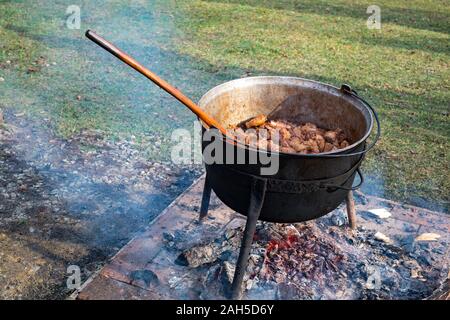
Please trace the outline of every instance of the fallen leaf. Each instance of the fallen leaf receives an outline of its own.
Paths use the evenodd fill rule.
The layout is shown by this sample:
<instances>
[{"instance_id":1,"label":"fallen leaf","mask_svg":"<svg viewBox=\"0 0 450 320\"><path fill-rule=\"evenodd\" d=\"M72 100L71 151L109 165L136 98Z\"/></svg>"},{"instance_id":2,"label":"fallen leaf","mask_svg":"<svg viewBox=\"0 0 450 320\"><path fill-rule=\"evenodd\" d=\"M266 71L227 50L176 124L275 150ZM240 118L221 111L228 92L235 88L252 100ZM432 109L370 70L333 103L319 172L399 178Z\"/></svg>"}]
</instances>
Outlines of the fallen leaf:
<instances>
[{"instance_id":1,"label":"fallen leaf","mask_svg":"<svg viewBox=\"0 0 450 320\"><path fill-rule=\"evenodd\" d=\"M415 241L437 241L441 236L439 234L433 233L424 233L416 237Z\"/></svg>"},{"instance_id":2,"label":"fallen leaf","mask_svg":"<svg viewBox=\"0 0 450 320\"><path fill-rule=\"evenodd\" d=\"M378 208L376 209L372 209L368 210L370 213L378 217L378 218L385 219L391 217L392 215L389 211L383 208Z\"/></svg>"},{"instance_id":3,"label":"fallen leaf","mask_svg":"<svg viewBox=\"0 0 450 320\"><path fill-rule=\"evenodd\" d=\"M391 243L392 242L391 239L382 233L380 232L376 232L374 236L375 238L376 239L383 242L387 243Z\"/></svg>"},{"instance_id":4,"label":"fallen leaf","mask_svg":"<svg viewBox=\"0 0 450 320\"><path fill-rule=\"evenodd\" d=\"M39 71L39 68L35 67L29 67L27 71L27 73L33 73Z\"/></svg>"}]
</instances>

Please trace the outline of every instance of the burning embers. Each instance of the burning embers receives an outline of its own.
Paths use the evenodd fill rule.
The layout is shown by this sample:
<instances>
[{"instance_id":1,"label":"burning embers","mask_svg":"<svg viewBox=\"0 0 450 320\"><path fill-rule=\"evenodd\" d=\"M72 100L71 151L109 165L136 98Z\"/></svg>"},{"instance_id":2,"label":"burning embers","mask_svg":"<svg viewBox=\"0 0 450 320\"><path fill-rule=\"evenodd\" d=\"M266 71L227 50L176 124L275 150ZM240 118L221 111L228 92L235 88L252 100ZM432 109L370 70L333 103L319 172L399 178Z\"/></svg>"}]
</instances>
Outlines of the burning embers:
<instances>
[{"instance_id":1,"label":"burning embers","mask_svg":"<svg viewBox=\"0 0 450 320\"><path fill-rule=\"evenodd\" d=\"M286 283L301 284L303 279L309 279L317 281L321 284L323 279L330 276L338 271L341 262L345 259L343 253L327 239L318 238L311 228L303 224L295 227L291 225L285 227L278 225L268 228L262 228L258 233L258 237L261 237L262 242L268 241L265 250L264 258L259 273L255 276L266 281L273 281L277 283Z\"/></svg>"},{"instance_id":2,"label":"burning embers","mask_svg":"<svg viewBox=\"0 0 450 320\"><path fill-rule=\"evenodd\" d=\"M244 280L246 289L260 297L258 292L263 288L280 285L295 291L297 297L301 291L301 298L310 298L316 294L311 288L319 288L325 285L324 281L343 277L339 270L346 259L342 251L332 243L332 239L328 237L321 237L316 227L307 223L292 225L260 223L255 234L246 274ZM186 250L180 255L178 262L193 267L198 267L213 264L206 277L212 282L205 286L208 292L216 286L217 279L221 279L220 283L224 284L222 289L226 294L233 280L235 255L241 244L242 228L234 228L226 231L221 237L194 246ZM218 262L222 262L221 266L214 264Z\"/></svg>"},{"instance_id":3,"label":"burning embers","mask_svg":"<svg viewBox=\"0 0 450 320\"><path fill-rule=\"evenodd\" d=\"M335 226L333 217L340 212L336 211L331 217L322 217L315 221L290 225L259 222L255 234L244 279L243 287L246 298L253 299L419 299L428 296L437 285L439 275L436 266L430 265L422 258L426 256L419 247L412 253L400 247L377 240L373 231L362 228L351 232L344 228ZM222 299L229 294L235 270L235 265L242 238L242 227L232 223L220 236L213 236L190 245L185 241L194 235L175 235L171 240L175 247L184 247L178 261L202 274L202 289L198 288L202 299ZM420 269L421 277L413 276Z\"/></svg>"}]
</instances>

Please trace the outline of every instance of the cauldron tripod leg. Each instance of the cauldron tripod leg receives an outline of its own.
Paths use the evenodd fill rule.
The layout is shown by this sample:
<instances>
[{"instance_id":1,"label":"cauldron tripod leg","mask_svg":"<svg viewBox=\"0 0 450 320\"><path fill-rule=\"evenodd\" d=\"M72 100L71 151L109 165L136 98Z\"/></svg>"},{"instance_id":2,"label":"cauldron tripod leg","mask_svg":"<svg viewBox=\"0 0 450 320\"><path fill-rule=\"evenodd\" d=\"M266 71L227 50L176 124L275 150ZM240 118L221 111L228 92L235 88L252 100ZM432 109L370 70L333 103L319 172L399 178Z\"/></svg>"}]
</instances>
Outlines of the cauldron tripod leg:
<instances>
[{"instance_id":1,"label":"cauldron tripod leg","mask_svg":"<svg viewBox=\"0 0 450 320\"><path fill-rule=\"evenodd\" d=\"M254 234L256 230L256 225L263 205L266 189L267 179L253 178L251 192L251 197L247 215L247 219L239 255L237 262L234 276L231 291L231 299L240 299L242 292L242 285L247 266Z\"/></svg>"},{"instance_id":2,"label":"cauldron tripod leg","mask_svg":"<svg viewBox=\"0 0 450 320\"><path fill-rule=\"evenodd\" d=\"M347 216L348 216L349 225L351 229L356 229L356 213L355 204L352 191L348 191L346 199Z\"/></svg>"},{"instance_id":3,"label":"cauldron tripod leg","mask_svg":"<svg viewBox=\"0 0 450 320\"><path fill-rule=\"evenodd\" d=\"M206 174L204 185L201 203L201 205L199 217L199 222L200 222L207 216L209 207L211 192L212 191L211 186L209 182L208 176Z\"/></svg>"}]
</instances>

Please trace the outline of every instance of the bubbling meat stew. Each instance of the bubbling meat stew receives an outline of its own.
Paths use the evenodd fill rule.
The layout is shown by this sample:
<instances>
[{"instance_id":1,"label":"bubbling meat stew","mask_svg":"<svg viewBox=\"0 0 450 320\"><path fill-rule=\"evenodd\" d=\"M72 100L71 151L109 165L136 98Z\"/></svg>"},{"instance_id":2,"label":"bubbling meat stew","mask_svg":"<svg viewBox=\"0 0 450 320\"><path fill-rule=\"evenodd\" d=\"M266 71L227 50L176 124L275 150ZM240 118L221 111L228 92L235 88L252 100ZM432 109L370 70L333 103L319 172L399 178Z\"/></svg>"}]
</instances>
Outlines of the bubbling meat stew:
<instances>
[{"instance_id":1,"label":"bubbling meat stew","mask_svg":"<svg viewBox=\"0 0 450 320\"><path fill-rule=\"evenodd\" d=\"M307 123L295 124L285 120L268 120L265 115L259 115L237 125L229 128L234 133L236 140L250 146L277 152L307 154L315 154L333 151L345 148L351 144L342 129L338 128L331 130L321 128L312 123Z\"/></svg>"}]
</instances>

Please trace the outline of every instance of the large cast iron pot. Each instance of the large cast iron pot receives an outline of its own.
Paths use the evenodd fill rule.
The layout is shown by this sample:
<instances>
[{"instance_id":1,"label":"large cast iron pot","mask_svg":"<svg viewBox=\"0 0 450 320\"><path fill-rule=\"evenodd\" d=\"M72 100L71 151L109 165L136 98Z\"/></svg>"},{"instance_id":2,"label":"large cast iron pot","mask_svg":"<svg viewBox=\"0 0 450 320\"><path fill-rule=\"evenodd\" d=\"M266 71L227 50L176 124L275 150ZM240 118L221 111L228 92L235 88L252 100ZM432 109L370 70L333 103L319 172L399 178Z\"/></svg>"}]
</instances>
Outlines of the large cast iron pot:
<instances>
[{"instance_id":1,"label":"large cast iron pot","mask_svg":"<svg viewBox=\"0 0 450 320\"><path fill-rule=\"evenodd\" d=\"M277 106L282 104L281 113L275 116L301 122L311 122L323 128L329 129L342 128L353 143L345 149L316 155L278 153L279 169L273 176L261 175L262 163L251 164L221 163L205 164L208 182L218 197L228 206L243 215L247 215L251 196L250 191L255 177L268 180L264 203L259 216L260 220L275 222L299 222L317 218L328 213L338 207L345 198L348 191L352 186L354 179L366 151L366 140L369 136L373 127L375 115L378 124L378 118L371 107L346 85L340 89L333 86L301 78L287 77L250 77L227 82L212 89L203 96L198 105L224 126L233 125L260 113L268 114ZM240 151L248 156L273 155L264 150L257 150L245 145L226 142L223 148L233 148L236 154ZM202 145L203 151L211 142L204 139ZM210 129L203 123L203 133Z\"/></svg>"}]
</instances>

